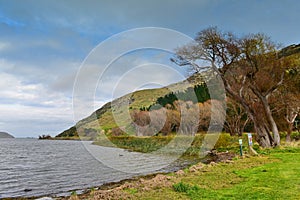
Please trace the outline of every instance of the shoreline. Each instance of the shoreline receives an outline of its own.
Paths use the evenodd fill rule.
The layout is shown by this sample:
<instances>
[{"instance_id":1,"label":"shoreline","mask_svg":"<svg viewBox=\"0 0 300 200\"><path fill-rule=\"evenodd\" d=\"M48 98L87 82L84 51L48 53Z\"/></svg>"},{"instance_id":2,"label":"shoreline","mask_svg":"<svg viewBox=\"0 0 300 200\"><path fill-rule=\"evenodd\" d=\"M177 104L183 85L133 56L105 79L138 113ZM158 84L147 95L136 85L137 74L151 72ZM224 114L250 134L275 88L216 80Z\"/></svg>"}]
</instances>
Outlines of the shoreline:
<instances>
[{"instance_id":1,"label":"shoreline","mask_svg":"<svg viewBox=\"0 0 300 200\"><path fill-rule=\"evenodd\" d=\"M207 165L214 165L220 162L226 162L230 163L231 160L237 155L229 152L220 152L215 154L215 159L210 159L207 163L199 162L182 167L177 170L166 172L160 172L143 175L135 176L131 178L124 179L117 181L105 183L101 185L88 188L79 188L75 190L63 192L65 193L69 193L69 195L63 196L57 196L54 194L45 195L28 197L13 197L3 198L3 200L13 200L17 199L26 200L30 200L34 199L41 200L49 200L53 199L58 200L84 199L91 197L91 194L98 193L106 193L100 198L111 199L107 197L111 191L118 190L126 188L141 182L151 182L168 181L167 174L179 174L188 169L197 169L197 167Z\"/></svg>"},{"instance_id":2,"label":"shoreline","mask_svg":"<svg viewBox=\"0 0 300 200\"><path fill-rule=\"evenodd\" d=\"M170 184L166 183L172 179L167 175L171 174L175 174L177 176L181 176L186 172L183 172L187 170L192 173L197 171L197 170L201 169L205 166L214 166L220 163L233 163L232 159L238 155L228 152L220 152L215 154L216 156L215 161L211 160L207 163L199 162L171 172L167 172L163 173L161 172L144 175L122 180L120 181L107 183L93 189L91 188L86 189L83 193L77 195L73 195L62 197L52 198L59 200L87 199L89 198L94 199L92 196L99 192L100 198L95 199L113 199L127 198L123 196L119 196L118 190L124 190L134 188L134 186L138 186L141 184L149 183L148 184L153 186L152 182L153 183L158 184L162 183L168 185ZM117 197L113 197L110 195L117 195ZM149 188L144 189L148 190Z\"/></svg>"}]
</instances>

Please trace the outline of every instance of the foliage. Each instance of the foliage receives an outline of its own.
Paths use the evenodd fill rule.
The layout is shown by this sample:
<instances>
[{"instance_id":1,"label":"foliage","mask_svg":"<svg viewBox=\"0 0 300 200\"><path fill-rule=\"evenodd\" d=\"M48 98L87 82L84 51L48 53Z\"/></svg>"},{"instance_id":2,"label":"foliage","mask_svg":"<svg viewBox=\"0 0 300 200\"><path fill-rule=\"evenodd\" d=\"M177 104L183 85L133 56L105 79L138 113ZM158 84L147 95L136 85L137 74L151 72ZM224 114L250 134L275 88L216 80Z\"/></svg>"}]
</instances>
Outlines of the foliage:
<instances>
[{"instance_id":1,"label":"foliage","mask_svg":"<svg viewBox=\"0 0 300 200\"><path fill-rule=\"evenodd\" d=\"M237 135L241 136L245 129L249 121L248 115L247 114L242 106L230 98L227 98L227 103L226 120L224 126L225 130L231 134L229 135Z\"/></svg>"},{"instance_id":2,"label":"foliage","mask_svg":"<svg viewBox=\"0 0 300 200\"><path fill-rule=\"evenodd\" d=\"M200 188L196 185L193 185L192 187L192 185L181 182L177 183L173 185L173 188L176 192L180 192L189 193L196 191L195 192L199 191Z\"/></svg>"},{"instance_id":3,"label":"foliage","mask_svg":"<svg viewBox=\"0 0 300 200\"><path fill-rule=\"evenodd\" d=\"M40 135L38 139L51 139L53 138L49 135Z\"/></svg>"},{"instance_id":4,"label":"foliage","mask_svg":"<svg viewBox=\"0 0 300 200\"><path fill-rule=\"evenodd\" d=\"M203 83L199 85L195 85L192 89L192 87L187 88L185 91L172 92L162 97L159 97L156 102L156 104L158 104L164 107L166 107L167 105L171 105L173 109L174 107L174 102L179 100L184 101L192 101L193 103L197 103L201 102L202 103L210 99L210 95L206 84L204 83Z\"/></svg>"},{"instance_id":5,"label":"foliage","mask_svg":"<svg viewBox=\"0 0 300 200\"><path fill-rule=\"evenodd\" d=\"M194 137L188 136L178 136L175 138L176 135L162 136L143 137L125 136L109 136L108 139L110 142L109 144L106 138L100 137L92 143L94 144L104 146L111 146L112 143L118 147L121 148L144 153L147 153L155 151L169 144L168 148L170 154L176 154L181 147L187 148L187 142L192 139L191 143L184 153L185 156L199 156L200 152L202 149L203 141L206 136L208 140L210 136L213 138L217 137L217 141L213 148L219 151L230 151L238 153L239 148L238 141L239 137L233 137L225 133L219 135L211 134L212 135L198 134ZM243 137L243 141L247 141L247 136L246 133ZM243 150L247 151L246 144ZM172 141L173 142L171 147L169 143Z\"/></svg>"},{"instance_id":6,"label":"foliage","mask_svg":"<svg viewBox=\"0 0 300 200\"><path fill-rule=\"evenodd\" d=\"M291 137L291 141L295 140L296 141L300 140L300 132L298 131L293 131L290 136ZM281 132L280 134L281 138L285 139L287 135L287 132Z\"/></svg>"},{"instance_id":7,"label":"foliage","mask_svg":"<svg viewBox=\"0 0 300 200\"><path fill-rule=\"evenodd\" d=\"M64 131L55 137L79 137L75 126L72 127Z\"/></svg>"}]
</instances>

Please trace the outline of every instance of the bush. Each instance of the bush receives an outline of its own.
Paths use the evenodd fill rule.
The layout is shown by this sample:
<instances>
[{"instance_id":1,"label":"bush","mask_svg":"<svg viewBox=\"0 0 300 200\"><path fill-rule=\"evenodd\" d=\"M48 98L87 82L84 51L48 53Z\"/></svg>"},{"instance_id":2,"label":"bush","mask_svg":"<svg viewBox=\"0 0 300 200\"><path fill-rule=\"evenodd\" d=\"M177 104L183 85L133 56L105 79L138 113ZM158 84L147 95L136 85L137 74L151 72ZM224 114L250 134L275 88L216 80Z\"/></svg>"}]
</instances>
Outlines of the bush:
<instances>
[{"instance_id":1,"label":"bush","mask_svg":"<svg viewBox=\"0 0 300 200\"><path fill-rule=\"evenodd\" d=\"M300 140L300 132L292 132L291 137L292 140L297 140L295 141Z\"/></svg>"},{"instance_id":2,"label":"bush","mask_svg":"<svg viewBox=\"0 0 300 200\"><path fill-rule=\"evenodd\" d=\"M175 184L174 183L173 188L176 192L187 193L194 191L198 191L200 188L196 185L192 186L192 185L181 182Z\"/></svg>"},{"instance_id":3,"label":"bush","mask_svg":"<svg viewBox=\"0 0 300 200\"><path fill-rule=\"evenodd\" d=\"M39 138L40 140L45 139L51 139L53 138L49 135L43 135L39 136Z\"/></svg>"},{"instance_id":4,"label":"bush","mask_svg":"<svg viewBox=\"0 0 300 200\"><path fill-rule=\"evenodd\" d=\"M300 140L300 132L296 131L295 131L291 133L291 140L296 140L296 141ZM280 135L281 139L285 139L287 135L287 132L280 132Z\"/></svg>"}]
</instances>

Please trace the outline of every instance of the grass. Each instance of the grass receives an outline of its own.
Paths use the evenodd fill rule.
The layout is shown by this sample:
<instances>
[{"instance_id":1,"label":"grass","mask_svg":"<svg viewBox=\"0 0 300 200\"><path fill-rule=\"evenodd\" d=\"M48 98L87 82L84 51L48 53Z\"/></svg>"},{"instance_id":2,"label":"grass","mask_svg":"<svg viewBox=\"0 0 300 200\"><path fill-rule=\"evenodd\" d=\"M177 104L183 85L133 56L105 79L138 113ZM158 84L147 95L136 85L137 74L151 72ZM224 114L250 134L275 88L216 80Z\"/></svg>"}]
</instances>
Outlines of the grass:
<instances>
[{"instance_id":1,"label":"grass","mask_svg":"<svg viewBox=\"0 0 300 200\"><path fill-rule=\"evenodd\" d=\"M266 156L254 157L242 159L238 159L232 163L227 164L221 163L213 167L206 166L198 172L194 173L188 172L182 177L176 178L172 187L163 188L159 188L147 192L141 191L135 194L131 199L217 199L300 199L300 153L299 148L297 148L293 153L284 150L271 152L270 156Z\"/></svg>"},{"instance_id":2,"label":"grass","mask_svg":"<svg viewBox=\"0 0 300 200\"><path fill-rule=\"evenodd\" d=\"M300 142L287 143L283 142L282 146L272 149L262 149L255 143L254 148L261 156L248 157L244 158L236 157L233 163L220 163L213 167L207 165L199 171L192 173L186 168L184 176L176 176L173 172L167 176L174 176L172 187L158 187L147 191L137 188L132 188L126 192L131 195L130 199L196 199L276 199L300 199ZM123 143L124 147L136 150L144 146L141 152L148 152L164 145L171 141L174 137L151 137L139 138L134 137L127 140L128 144ZM237 155L239 151L238 139L241 137L232 137L227 134L221 134L215 146L218 150L235 152ZM200 134L194 138L191 147L184 153L187 155L198 155L204 136ZM118 140L125 141L120 138L111 138L114 143ZM247 135L242 135L243 142L247 141ZM247 152L247 147L245 144L242 151Z\"/></svg>"},{"instance_id":3,"label":"grass","mask_svg":"<svg viewBox=\"0 0 300 200\"><path fill-rule=\"evenodd\" d=\"M186 156L199 156L199 152L201 151L204 139L207 141L213 140L215 143L214 148L220 151L230 151L235 153L239 153L239 148L238 139L241 137L235 136L231 136L228 134L224 133L219 135L213 134L198 134L193 138L190 136L179 136L175 137L175 134L168 136L137 137L133 136L109 136L106 138L102 137L98 137L96 141L93 142L93 144L112 147L112 143L113 144L120 148L126 149L132 151L147 153L155 151L164 147L168 144L168 153L182 153ZM246 141L246 135L244 135L242 140ZM247 146L244 146L244 151L247 152ZM218 141L214 141L217 136Z\"/></svg>"},{"instance_id":4,"label":"grass","mask_svg":"<svg viewBox=\"0 0 300 200\"><path fill-rule=\"evenodd\" d=\"M173 137L170 136L166 137L162 136L152 137L143 137L123 136L112 136L108 137L108 138L110 142L109 142L102 137L98 138L98 140L92 143L94 144L104 146L112 146L111 142L120 148L128 149L129 150L133 151L146 153L151 152L163 147L171 141Z\"/></svg>"}]
</instances>

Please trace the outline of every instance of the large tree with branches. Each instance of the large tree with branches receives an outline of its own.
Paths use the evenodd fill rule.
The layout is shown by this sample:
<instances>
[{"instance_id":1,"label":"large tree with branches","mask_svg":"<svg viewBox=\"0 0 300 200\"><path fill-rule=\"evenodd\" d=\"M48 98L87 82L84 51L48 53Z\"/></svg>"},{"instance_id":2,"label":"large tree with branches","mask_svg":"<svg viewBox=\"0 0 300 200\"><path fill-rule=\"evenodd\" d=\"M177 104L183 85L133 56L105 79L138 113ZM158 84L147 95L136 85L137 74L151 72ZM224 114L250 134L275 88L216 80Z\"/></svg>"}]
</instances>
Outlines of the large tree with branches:
<instances>
[{"instance_id":1,"label":"large tree with branches","mask_svg":"<svg viewBox=\"0 0 300 200\"><path fill-rule=\"evenodd\" d=\"M276 44L263 34L251 34L247 36L239 38L232 33L219 31L216 27L211 27L198 33L194 43L181 47L176 50L176 57L171 60L181 66L189 66L197 72L201 72L207 70L207 66L200 66L198 61L204 61L209 63L211 70L223 80L225 89L227 93L231 98L242 106L253 123L257 134L257 140L262 147L270 147L280 145L280 138L277 126L272 114L269 102L269 98L283 83L285 77L286 69L290 67L291 63L286 57L279 57Z\"/></svg>"}]
</instances>

